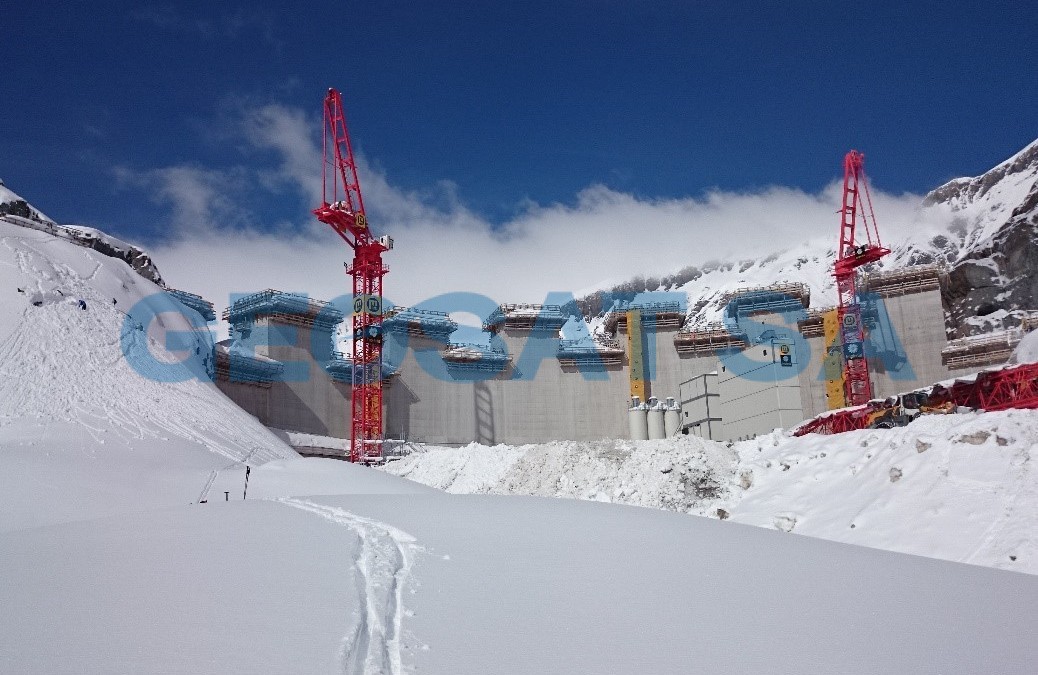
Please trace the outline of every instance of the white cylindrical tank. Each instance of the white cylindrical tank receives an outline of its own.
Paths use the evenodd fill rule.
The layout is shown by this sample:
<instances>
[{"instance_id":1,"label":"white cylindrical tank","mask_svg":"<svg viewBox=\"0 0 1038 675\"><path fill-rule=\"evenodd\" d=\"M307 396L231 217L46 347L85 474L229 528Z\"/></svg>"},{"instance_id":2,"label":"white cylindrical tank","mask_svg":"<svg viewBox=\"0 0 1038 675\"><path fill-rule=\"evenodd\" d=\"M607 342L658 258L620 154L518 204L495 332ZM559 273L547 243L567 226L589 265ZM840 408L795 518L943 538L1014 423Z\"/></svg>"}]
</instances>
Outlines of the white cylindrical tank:
<instances>
[{"instance_id":1,"label":"white cylindrical tank","mask_svg":"<svg viewBox=\"0 0 1038 675\"><path fill-rule=\"evenodd\" d=\"M676 403L674 398L668 396L666 408L664 414L664 424L666 437L669 438L673 437L679 432L681 423L680 406Z\"/></svg>"},{"instance_id":2,"label":"white cylindrical tank","mask_svg":"<svg viewBox=\"0 0 1038 675\"><path fill-rule=\"evenodd\" d=\"M647 414L647 410L645 405L641 403L638 397L633 397L632 401L632 405L629 411L629 418L630 436L632 440L648 440Z\"/></svg>"},{"instance_id":3,"label":"white cylindrical tank","mask_svg":"<svg viewBox=\"0 0 1038 675\"><path fill-rule=\"evenodd\" d=\"M655 440L666 438L665 432L664 415L664 411L663 407L655 397L651 397L649 403L649 408L647 416L648 439Z\"/></svg>"}]
</instances>

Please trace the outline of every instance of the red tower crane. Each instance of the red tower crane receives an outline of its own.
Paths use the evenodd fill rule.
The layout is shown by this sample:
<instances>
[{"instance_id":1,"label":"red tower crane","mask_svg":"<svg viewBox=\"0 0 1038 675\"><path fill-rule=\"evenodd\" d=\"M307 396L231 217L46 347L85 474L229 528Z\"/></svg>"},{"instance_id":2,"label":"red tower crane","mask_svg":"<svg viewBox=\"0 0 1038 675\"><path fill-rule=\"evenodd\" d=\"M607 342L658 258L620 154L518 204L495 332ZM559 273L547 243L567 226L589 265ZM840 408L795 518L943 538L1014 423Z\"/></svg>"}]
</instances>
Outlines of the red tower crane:
<instances>
[{"instance_id":1,"label":"red tower crane","mask_svg":"<svg viewBox=\"0 0 1038 675\"><path fill-rule=\"evenodd\" d=\"M876 261L891 252L880 243L864 168L864 155L852 149L844 158L844 177L841 219L840 241L834 272L838 294L838 316L843 349L844 392L846 405L854 406L867 402L872 396L868 367L864 349L864 332L856 284L856 272L859 267ZM856 236L861 233L856 227L859 215L865 232L865 242L859 244Z\"/></svg>"},{"instance_id":2,"label":"red tower crane","mask_svg":"<svg viewBox=\"0 0 1038 675\"><path fill-rule=\"evenodd\" d=\"M346 267L353 281L351 412L350 462L379 461L382 456L383 429L382 416L382 282L389 269L382 263L382 253L393 248L390 237L374 238L367 223L355 162L339 92L330 88L324 102L324 148L322 205L313 211L318 220L329 225L354 251L353 264Z\"/></svg>"}]
</instances>

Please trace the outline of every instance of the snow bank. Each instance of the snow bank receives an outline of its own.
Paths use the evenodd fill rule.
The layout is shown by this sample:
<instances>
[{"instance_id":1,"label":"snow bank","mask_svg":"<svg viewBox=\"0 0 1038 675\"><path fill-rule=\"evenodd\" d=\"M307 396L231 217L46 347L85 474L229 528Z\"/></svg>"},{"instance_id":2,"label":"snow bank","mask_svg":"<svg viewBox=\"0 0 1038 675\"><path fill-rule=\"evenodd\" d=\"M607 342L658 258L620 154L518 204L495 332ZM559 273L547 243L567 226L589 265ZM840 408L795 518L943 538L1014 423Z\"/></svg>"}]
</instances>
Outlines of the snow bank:
<instances>
[{"instance_id":1,"label":"snow bank","mask_svg":"<svg viewBox=\"0 0 1038 675\"><path fill-rule=\"evenodd\" d=\"M1011 410L999 412L923 417L906 427L887 430L862 430L834 436L808 435L797 439L777 434L738 444L740 482L748 487L736 494L728 508L734 521L867 546L1038 574L1038 485L1029 458L1038 441L1038 411Z\"/></svg>"},{"instance_id":2,"label":"snow bank","mask_svg":"<svg viewBox=\"0 0 1038 675\"><path fill-rule=\"evenodd\" d=\"M1014 364L1038 362L1038 331L1031 331L1025 335L1015 349L1008 362Z\"/></svg>"},{"instance_id":3,"label":"snow bank","mask_svg":"<svg viewBox=\"0 0 1038 675\"><path fill-rule=\"evenodd\" d=\"M905 428L797 438L779 432L731 446L688 437L659 441L556 442L542 445L450 448L438 448L387 464L385 471L452 492L535 495L605 501L718 517L753 525L878 548L1038 574L1038 484L1031 470L1030 452L1038 443L1038 411L1012 411L924 417Z\"/></svg>"},{"instance_id":4,"label":"snow bank","mask_svg":"<svg viewBox=\"0 0 1038 675\"><path fill-rule=\"evenodd\" d=\"M693 437L683 437L672 441L642 441L606 440L590 443L564 441L515 447L472 444L459 449L433 448L385 465L388 472L454 493L491 493L573 498L651 507L691 513L704 513L728 491L736 454L725 446Z\"/></svg>"}]
</instances>

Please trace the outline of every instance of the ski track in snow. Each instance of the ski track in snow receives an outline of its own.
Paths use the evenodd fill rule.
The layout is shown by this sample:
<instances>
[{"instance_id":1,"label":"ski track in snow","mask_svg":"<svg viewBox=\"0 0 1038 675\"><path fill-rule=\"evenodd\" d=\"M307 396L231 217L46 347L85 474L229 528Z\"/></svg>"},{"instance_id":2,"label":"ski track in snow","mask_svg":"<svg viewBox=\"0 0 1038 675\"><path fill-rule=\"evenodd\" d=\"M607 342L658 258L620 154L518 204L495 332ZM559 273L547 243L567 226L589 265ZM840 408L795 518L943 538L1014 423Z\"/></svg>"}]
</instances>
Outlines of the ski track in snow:
<instances>
[{"instance_id":1,"label":"ski track in snow","mask_svg":"<svg viewBox=\"0 0 1038 675\"><path fill-rule=\"evenodd\" d=\"M328 506L305 500L285 497L277 499L280 503L312 513L352 530L360 539L361 551L354 564L358 574L359 620L355 631L345 637L341 653L341 658L345 672L351 674L381 674L402 675L403 671L400 647L403 612L402 593L414 562L414 553L419 550L414 537L385 523L358 516L344 509Z\"/></svg>"}]
</instances>

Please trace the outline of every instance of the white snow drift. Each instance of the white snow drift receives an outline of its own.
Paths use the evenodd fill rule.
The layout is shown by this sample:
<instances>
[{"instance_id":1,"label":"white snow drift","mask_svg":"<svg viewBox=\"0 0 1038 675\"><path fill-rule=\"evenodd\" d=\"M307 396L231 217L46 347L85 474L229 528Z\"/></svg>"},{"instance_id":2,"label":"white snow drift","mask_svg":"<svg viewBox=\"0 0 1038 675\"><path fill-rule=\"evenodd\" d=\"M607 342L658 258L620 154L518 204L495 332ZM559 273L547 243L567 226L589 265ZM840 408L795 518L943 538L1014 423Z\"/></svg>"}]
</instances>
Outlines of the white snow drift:
<instances>
[{"instance_id":1,"label":"white snow drift","mask_svg":"<svg viewBox=\"0 0 1038 675\"><path fill-rule=\"evenodd\" d=\"M561 442L516 447L471 445L459 449L433 448L387 465L386 471L454 493L516 494L576 498L651 507L713 517L871 547L1038 574L1038 482L1030 458L1038 443L1038 411L1013 411L925 417L904 428L798 438L779 432L731 446L688 436L665 441L603 441L596 443Z\"/></svg>"}]
</instances>

